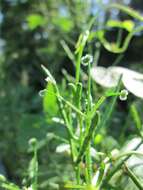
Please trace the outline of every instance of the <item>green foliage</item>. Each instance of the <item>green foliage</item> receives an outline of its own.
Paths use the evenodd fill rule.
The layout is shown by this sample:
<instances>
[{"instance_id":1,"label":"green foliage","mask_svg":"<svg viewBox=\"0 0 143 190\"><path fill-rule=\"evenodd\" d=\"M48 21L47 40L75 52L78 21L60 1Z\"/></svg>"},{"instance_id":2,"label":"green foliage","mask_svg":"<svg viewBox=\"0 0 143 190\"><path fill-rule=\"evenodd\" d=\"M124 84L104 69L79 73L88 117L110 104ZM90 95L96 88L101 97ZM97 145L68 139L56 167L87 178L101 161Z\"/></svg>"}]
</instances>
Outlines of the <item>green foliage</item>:
<instances>
[{"instance_id":1,"label":"green foliage","mask_svg":"<svg viewBox=\"0 0 143 190\"><path fill-rule=\"evenodd\" d=\"M32 14L28 16L27 19L28 25L31 30L32 30L38 27L38 26L42 26L47 23L46 22L46 21L44 17L38 14Z\"/></svg>"},{"instance_id":2,"label":"green foliage","mask_svg":"<svg viewBox=\"0 0 143 190\"><path fill-rule=\"evenodd\" d=\"M131 110L132 119L133 117L134 122L139 134L140 134L141 138L142 136L142 122L136 107L133 103L131 106L130 112Z\"/></svg>"},{"instance_id":3,"label":"green foliage","mask_svg":"<svg viewBox=\"0 0 143 190\"><path fill-rule=\"evenodd\" d=\"M115 27L125 29L129 32L124 41L123 45L120 48L120 43L118 43L114 42L110 43L106 40L104 36L105 36L105 30L102 30L100 31L96 34L97 36L105 48L109 51L115 53L123 53L128 47L129 43L134 35L135 34L143 30L143 28L142 26L134 27L135 23L132 21L115 21L109 20L106 25L108 26L106 27ZM143 17L139 13L132 9L126 6L125 6L118 4L112 4L107 7L109 8L107 9L116 8L126 13L132 17L138 19L138 20L143 21Z\"/></svg>"},{"instance_id":4,"label":"green foliage","mask_svg":"<svg viewBox=\"0 0 143 190\"><path fill-rule=\"evenodd\" d=\"M31 186L33 190L37 190L38 188L38 183L37 179L38 175L38 166L37 151L37 141L34 137L33 139L30 139L29 144L32 146L34 154L32 160L30 162L28 170L29 177L31 181Z\"/></svg>"},{"instance_id":5,"label":"green foliage","mask_svg":"<svg viewBox=\"0 0 143 190\"><path fill-rule=\"evenodd\" d=\"M8 182L4 176L0 175L0 187L7 190L20 190L20 188L16 185L12 183Z\"/></svg>"},{"instance_id":6,"label":"green foliage","mask_svg":"<svg viewBox=\"0 0 143 190\"><path fill-rule=\"evenodd\" d=\"M53 20L53 24L57 26L56 27L60 28L60 30L66 32L71 32L69 31L73 30L73 25L74 27L73 22L73 21L69 19L71 18L64 17L60 17L58 18L54 18Z\"/></svg>"},{"instance_id":7,"label":"green foliage","mask_svg":"<svg viewBox=\"0 0 143 190\"><path fill-rule=\"evenodd\" d=\"M109 20L107 23L107 27L113 28L114 27L121 28L127 30L129 32L131 32L134 28L134 22L130 20L126 20L121 22L122 21L113 20Z\"/></svg>"},{"instance_id":8,"label":"green foliage","mask_svg":"<svg viewBox=\"0 0 143 190\"><path fill-rule=\"evenodd\" d=\"M57 96L56 98L54 87L52 83L50 81L47 85L47 87L44 95L43 102L43 107L44 111L48 117L55 116L57 112ZM52 113L51 111L52 109Z\"/></svg>"},{"instance_id":9,"label":"green foliage","mask_svg":"<svg viewBox=\"0 0 143 190\"><path fill-rule=\"evenodd\" d=\"M34 114L36 115L32 114L28 114L30 115L24 115L21 117L21 121L19 123L18 136L16 140L17 142L17 144L21 151L24 152L28 149L27 148L28 143L27 143L30 138L34 137L40 140L41 138L42 140L43 136L47 130L46 124L47 125L46 121L44 121L42 117L37 114L38 115Z\"/></svg>"},{"instance_id":10,"label":"green foliage","mask_svg":"<svg viewBox=\"0 0 143 190\"><path fill-rule=\"evenodd\" d=\"M135 10L120 4L110 4L104 7L102 2L97 2L96 8L99 9L96 14L92 12L92 6L91 2L54 0L44 1L35 1L2 1L2 13L4 16L1 22L2 30L2 37L5 41L5 43L0 61L0 85L1 89L0 96L0 114L1 118L0 131L1 142L0 147L1 152L0 165L1 167L1 158L7 168L8 178L0 175L0 188L8 190L31 190L79 189L97 190L102 189L127 189L131 179L132 188L142 189L142 180L139 173L134 172L134 168L128 167L128 160L135 157L142 158L142 153L137 149L139 145L131 150L121 151L128 140L137 137L141 140L140 144L142 144L142 111L139 115L138 111L142 106L142 100L139 100L129 94L129 98L126 103L119 101L127 98L127 90L119 91L123 87L120 79L117 86L109 90L100 87L91 80L91 67L95 65L114 64L122 63L118 56L114 63L112 63L112 59L107 59L108 52L115 53L122 53L121 57L130 45L131 39L137 34L141 37L143 28L142 25L143 17ZM114 21L111 14L108 10L117 9L126 15L118 14ZM57 151L58 147L61 142L67 145L66 151ZM46 85L43 83L41 64L47 76L46 81ZM114 33L114 29L119 30L117 38L112 42L112 37ZM34 138L30 147L28 149L28 142L33 136ZM142 65L132 66L142 70ZM107 51L103 51L103 46ZM40 91L45 85L45 89ZM142 80L139 79L142 85ZM17 161L14 162L15 157Z\"/></svg>"}]
</instances>

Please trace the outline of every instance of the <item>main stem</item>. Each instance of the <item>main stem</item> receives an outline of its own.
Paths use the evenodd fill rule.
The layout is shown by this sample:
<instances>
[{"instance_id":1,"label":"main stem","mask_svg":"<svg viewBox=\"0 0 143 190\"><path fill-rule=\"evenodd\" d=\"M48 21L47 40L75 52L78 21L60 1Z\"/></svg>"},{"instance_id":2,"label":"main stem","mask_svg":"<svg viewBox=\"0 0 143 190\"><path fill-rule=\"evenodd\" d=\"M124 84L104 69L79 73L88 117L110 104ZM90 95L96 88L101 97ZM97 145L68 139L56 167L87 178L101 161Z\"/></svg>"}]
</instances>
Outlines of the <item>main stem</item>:
<instances>
[{"instance_id":1,"label":"main stem","mask_svg":"<svg viewBox=\"0 0 143 190\"><path fill-rule=\"evenodd\" d=\"M91 144L90 142L86 151L86 171L87 169L86 173L87 177L86 175L87 184L91 184L92 172L92 166L91 151ZM88 101L87 110L87 114L90 112L91 108L91 79L90 72L90 68L91 66L89 61L88 66L88 93L87 91L88 95L87 93L88 99L87 97ZM86 128L87 127L89 130L91 123L88 119L87 124Z\"/></svg>"},{"instance_id":2,"label":"main stem","mask_svg":"<svg viewBox=\"0 0 143 190\"><path fill-rule=\"evenodd\" d=\"M81 48L79 52L77 57L76 68L76 89L77 91L77 86L79 82L80 78L81 63L81 59L83 52L83 46L81 46ZM81 180L80 179L80 164L78 164L75 166L75 170L76 176L77 184L80 184ZM81 121L81 117L79 115L78 117L78 121ZM81 125L82 122L79 122L80 128L80 130L82 126ZM81 130L80 133L80 137L78 138L81 138Z\"/></svg>"}]
</instances>

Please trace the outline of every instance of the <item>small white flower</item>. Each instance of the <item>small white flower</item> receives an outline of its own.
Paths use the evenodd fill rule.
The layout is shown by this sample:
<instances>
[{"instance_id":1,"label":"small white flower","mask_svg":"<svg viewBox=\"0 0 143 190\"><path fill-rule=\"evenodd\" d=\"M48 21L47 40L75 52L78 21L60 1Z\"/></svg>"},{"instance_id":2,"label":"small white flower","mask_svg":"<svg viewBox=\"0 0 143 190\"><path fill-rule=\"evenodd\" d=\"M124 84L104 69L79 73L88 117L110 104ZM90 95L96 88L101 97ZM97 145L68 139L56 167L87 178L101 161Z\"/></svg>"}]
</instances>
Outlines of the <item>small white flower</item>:
<instances>
[{"instance_id":1,"label":"small white flower","mask_svg":"<svg viewBox=\"0 0 143 190\"><path fill-rule=\"evenodd\" d=\"M86 55L82 57L81 62L84 66L86 66L91 63L93 62L93 56L89 54L86 54Z\"/></svg>"},{"instance_id":2,"label":"small white flower","mask_svg":"<svg viewBox=\"0 0 143 190\"><path fill-rule=\"evenodd\" d=\"M127 100L128 92L125 88L124 90L121 90L119 98L121 98L119 99L123 101Z\"/></svg>"}]
</instances>

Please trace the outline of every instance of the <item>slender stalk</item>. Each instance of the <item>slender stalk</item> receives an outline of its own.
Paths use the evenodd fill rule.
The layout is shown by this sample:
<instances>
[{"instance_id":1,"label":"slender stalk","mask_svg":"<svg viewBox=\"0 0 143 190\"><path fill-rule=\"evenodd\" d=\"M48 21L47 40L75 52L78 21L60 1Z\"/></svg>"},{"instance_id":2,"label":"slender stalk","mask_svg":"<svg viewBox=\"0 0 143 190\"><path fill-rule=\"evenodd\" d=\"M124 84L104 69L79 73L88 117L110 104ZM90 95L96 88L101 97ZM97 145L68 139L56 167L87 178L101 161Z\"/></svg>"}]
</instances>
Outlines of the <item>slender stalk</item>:
<instances>
[{"instance_id":1,"label":"slender stalk","mask_svg":"<svg viewBox=\"0 0 143 190\"><path fill-rule=\"evenodd\" d=\"M136 175L132 172L128 166L124 163L124 170L125 174L127 174L132 180L140 190L143 190L143 185L139 180Z\"/></svg>"},{"instance_id":2,"label":"slender stalk","mask_svg":"<svg viewBox=\"0 0 143 190\"><path fill-rule=\"evenodd\" d=\"M91 123L90 127L86 133L84 137L84 140L83 141L80 149L79 152L76 162L77 164L81 162L80 161L82 160L82 158L86 152L87 149L90 142L92 138L92 134L93 134L96 127L98 123L99 119L99 114L97 113L95 113L95 115L92 120Z\"/></svg>"},{"instance_id":3,"label":"slender stalk","mask_svg":"<svg viewBox=\"0 0 143 190\"><path fill-rule=\"evenodd\" d=\"M91 145L89 142L89 144L86 151L86 162L87 176L87 183L88 185L91 184L92 176L92 164L91 155L90 148L91 150Z\"/></svg>"},{"instance_id":4,"label":"slender stalk","mask_svg":"<svg viewBox=\"0 0 143 190\"><path fill-rule=\"evenodd\" d=\"M102 105L105 100L106 100L106 96L102 96L93 107L90 114L90 115L92 119L95 113L101 105L101 103Z\"/></svg>"},{"instance_id":5,"label":"slender stalk","mask_svg":"<svg viewBox=\"0 0 143 190\"><path fill-rule=\"evenodd\" d=\"M78 186L81 182L80 173L80 166L78 165L76 166L75 167L76 179Z\"/></svg>"},{"instance_id":6,"label":"slender stalk","mask_svg":"<svg viewBox=\"0 0 143 190\"><path fill-rule=\"evenodd\" d=\"M91 108L91 77L90 73L91 65L89 61L88 66L88 103L87 112L89 112Z\"/></svg>"},{"instance_id":7,"label":"slender stalk","mask_svg":"<svg viewBox=\"0 0 143 190\"><path fill-rule=\"evenodd\" d=\"M91 184L92 172L92 164L91 153L90 149L91 151L91 144L90 141L86 151L86 159L87 175L87 184ZM88 98L87 113L88 115L91 109L91 78L90 71L91 65L89 61L88 66L88 93L87 91L88 95L87 93ZM87 124L86 128L89 129L91 124L91 123L88 118L86 124L87 122Z\"/></svg>"},{"instance_id":8,"label":"slender stalk","mask_svg":"<svg viewBox=\"0 0 143 190\"><path fill-rule=\"evenodd\" d=\"M80 76L80 72L81 68L80 70L81 64L81 59L83 51L83 47L81 47L77 57L76 68L76 84L80 83L79 82Z\"/></svg>"},{"instance_id":9,"label":"slender stalk","mask_svg":"<svg viewBox=\"0 0 143 190\"><path fill-rule=\"evenodd\" d=\"M126 13L134 18L139 20L142 21L143 21L143 16L138 12L127 6L122 5L117 3L113 3L109 5L108 4L107 9L109 9L116 8Z\"/></svg>"},{"instance_id":10,"label":"slender stalk","mask_svg":"<svg viewBox=\"0 0 143 190\"><path fill-rule=\"evenodd\" d=\"M37 159L38 161L37 156L37 144L34 149L34 153L35 167L35 172L34 170L35 174L32 185L33 189L36 190L38 189L38 163Z\"/></svg>"},{"instance_id":11,"label":"slender stalk","mask_svg":"<svg viewBox=\"0 0 143 190\"><path fill-rule=\"evenodd\" d=\"M77 45L76 53L79 53L77 54L76 69L76 86L79 82L81 69L81 59L83 52L85 46L88 38L89 36L89 32L87 29L84 34L80 35L79 39L78 43L79 41L78 47Z\"/></svg>"},{"instance_id":12,"label":"slender stalk","mask_svg":"<svg viewBox=\"0 0 143 190\"><path fill-rule=\"evenodd\" d=\"M123 157L134 155L143 156L143 153L135 151L128 151L130 152L126 152L119 155L115 157L115 160L118 160Z\"/></svg>"},{"instance_id":13,"label":"slender stalk","mask_svg":"<svg viewBox=\"0 0 143 190\"><path fill-rule=\"evenodd\" d=\"M114 169L111 169L111 170L105 179L106 181L103 182L103 185L107 185L105 184L108 183L114 174L119 170L120 170L121 167L125 162L126 161L130 158L131 155L128 155L127 157L122 160L119 161L121 162L117 162L119 163L112 168ZM143 142L141 141L135 148L134 150L137 150Z\"/></svg>"}]
</instances>

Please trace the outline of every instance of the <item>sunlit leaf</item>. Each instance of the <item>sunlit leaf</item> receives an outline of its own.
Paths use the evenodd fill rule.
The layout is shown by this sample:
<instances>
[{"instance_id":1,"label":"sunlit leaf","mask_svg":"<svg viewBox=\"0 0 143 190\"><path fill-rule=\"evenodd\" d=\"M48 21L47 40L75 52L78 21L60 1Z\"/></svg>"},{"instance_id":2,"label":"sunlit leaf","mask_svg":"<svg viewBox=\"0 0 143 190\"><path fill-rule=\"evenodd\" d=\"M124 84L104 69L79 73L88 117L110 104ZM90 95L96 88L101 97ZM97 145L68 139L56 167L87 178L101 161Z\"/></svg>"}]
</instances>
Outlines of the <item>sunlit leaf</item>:
<instances>
[{"instance_id":1,"label":"sunlit leaf","mask_svg":"<svg viewBox=\"0 0 143 190\"><path fill-rule=\"evenodd\" d=\"M125 20L124 22L123 20L123 29L124 27L127 31L131 32L133 30L134 26L135 25L133 21L129 20Z\"/></svg>"},{"instance_id":2,"label":"sunlit leaf","mask_svg":"<svg viewBox=\"0 0 143 190\"><path fill-rule=\"evenodd\" d=\"M57 102L57 98L55 94L54 87L53 83L49 82L47 85L47 87L44 95L43 102L43 106L44 112L48 114L49 116L53 116L57 113L58 107Z\"/></svg>"},{"instance_id":3,"label":"sunlit leaf","mask_svg":"<svg viewBox=\"0 0 143 190\"><path fill-rule=\"evenodd\" d=\"M6 184L8 183L3 183L1 186L3 190L5 189L6 190L20 190L20 188L14 184L12 183Z\"/></svg>"},{"instance_id":4,"label":"sunlit leaf","mask_svg":"<svg viewBox=\"0 0 143 190\"><path fill-rule=\"evenodd\" d=\"M140 116L136 107L133 103L131 106L131 114L133 118L135 125L139 131L139 133L142 128L142 122Z\"/></svg>"},{"instance_id":5,"label":"sunlit leaf","mask_svg":"<svg viewBox=\"0 0 143 190\"><path fill-rule=\"evenodd\" d=\"M55 17L57 18L53 19L53 24L54 24L59 27L62 31L69 32L73 27L73 22L70 18L64 17Z\"/></svg>"},{"instance_id":6,"label":"sunlit leaf","mask_svg":"<svg viewBox=\"0 0 143 190\"><path fill-rule=\"evenodd\" d=\"M27 20L29 28L32 30L38 27L39 26L41 26L45 24L46 22L45 18L41 15L39 14L32 14L28 16L27 15Z\"/></svg>"},{"instance_id":7,"label":"sunlit leaf","mask_svg":"<svg viewBox=\"0 0 143 190\"><path fill-rule=\"evenodd\" d=\"M134 26L134 22L130 20L121 21L115 20L109 20L106 25L108 26L106 27L113 27L122 28L128 31L129 32L131 32L133 30Z\"/></svg>"}]
</instances>

